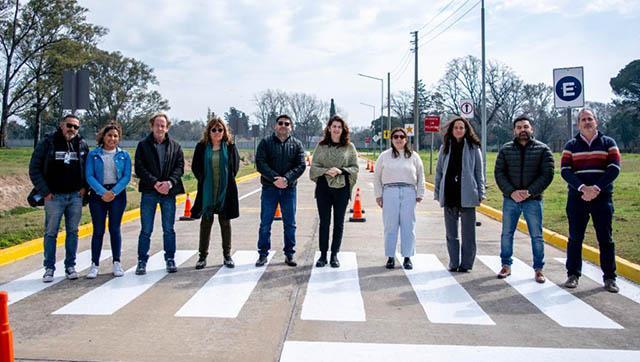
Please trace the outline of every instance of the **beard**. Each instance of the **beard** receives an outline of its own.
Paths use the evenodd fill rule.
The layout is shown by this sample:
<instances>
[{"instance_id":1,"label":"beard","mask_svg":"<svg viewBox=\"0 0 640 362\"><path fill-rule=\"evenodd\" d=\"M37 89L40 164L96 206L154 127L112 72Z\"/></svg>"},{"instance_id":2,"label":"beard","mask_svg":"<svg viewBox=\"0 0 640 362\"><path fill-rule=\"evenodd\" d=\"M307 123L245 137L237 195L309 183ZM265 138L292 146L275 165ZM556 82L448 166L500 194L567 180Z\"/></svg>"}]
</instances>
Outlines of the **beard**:
<instances>
[{"instance_id":1,"label":"beard","mask_svg":"<svg viewBox=\"0 0 640 362\"><path fill-rule=\"evenodd\" d=\"M523 131L518 134L518 139L521 140L530 140L531 136L529 133Z\"/></svg>"}]
</instances>

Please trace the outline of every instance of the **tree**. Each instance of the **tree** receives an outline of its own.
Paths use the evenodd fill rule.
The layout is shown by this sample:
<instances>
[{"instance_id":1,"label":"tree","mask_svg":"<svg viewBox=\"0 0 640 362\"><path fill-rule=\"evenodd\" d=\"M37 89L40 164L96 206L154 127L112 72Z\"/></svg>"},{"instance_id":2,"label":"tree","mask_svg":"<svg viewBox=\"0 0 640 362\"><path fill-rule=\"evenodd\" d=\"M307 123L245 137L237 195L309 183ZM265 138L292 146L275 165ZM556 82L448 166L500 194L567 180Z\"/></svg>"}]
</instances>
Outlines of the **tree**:
<instances>
[{"instance_id":1,"label":"tree","mask_svg":"<svg viewBox=\"0 0 640 362\"><path fill-rule=\"evenodd\" d=\"M230 127L232 131L236 136L240 136L249 137L249 117L243 112L239 110L234 107L230 107L229 112L225 112L224 117Z\"/></svg>"},{"instance_id":2,"label":"tree","mask_svg":"<svg viewBox=\"0 0 640 362\"><path fill-rule=\"evenodd\" d=\"M610 84L614 93L618 98L613 103L614 110L607 128L613 137L617 139L625 149L632 150L637 150L640 145L640 58L631 62L621 69L616 77L611 78Z\"/></svg>"},{"instance_id":3,"label":"tree","mask_svg":"<svg viewBox=\"0 0 640 362\"><path fill-rule=\"evenodd\" d=\"M203 135L203 130L205 127L204 123L200 121L195 121L182 120L178 121L173 121L169 131L171 136L172 137L177 140L186 141L197 141L201 139Z\"/></svg>"},{"instance_id":4,"label":"tree","mask_svg":"<svg viewBox=\"0 0 640 362\"><path fill-rule=\"evenodd\" d=\"M288 105L286 92L269 89L254 96L254 100L256 104L257 111L254 113L262 130L263 138L267 133L269 128L273 126L278 115L286 113L288 110L287 105Z\"/></svg>"},{"instance_id":5,"label":"tree","mask_svg":"<svg viewBox=\"0 0 640 362\"><path fill-rule=\"evenodd\" d=\"M100 36L106 33L106 29L87 23L85 15L88 10L79 6L75 0L31 0L26 2L3 0L0 3L0 43L2 47L1 55L4 67L1 77L2 103L2 112L0 118L0 147L4 147L6 140L6 127L9 117L25 111L33 99L33 83L41 80L38 73L34 71L33 65L39 63L54 46L63 41L68 39L84 42L95 43ZM40 103L35 108L42 108Z\"/></svg>"},{"instance_id":6,"label":"tree","mask_svg":"<svg viewBox=\"0 0 640 362\"><path fill-rule=\"evenodd\" d=\"M329 116L330 118L336 115L336 110L334 100L335 99L331 98L330 105L330 109Z\"/></svg>"},{"instance_id":7,"label":"tree","mask_svg":"<svg viewBox=\"0 0 640 362\"><path fill-rule=\"evenodd\" d=\"M119 52L109 52L97 50L95 59L87 65L92 78L90 95L91 99L90 107L87 111L87 128L99 129L105 123L110 120L118 120L123 126L124 134L128 136L141 135L146 131L148 118L153 112L166 111L170 109L168 101L157 91L148 89L153 85L159 85L152 68L140 61L125 57Z\"/></svg>"},{"instance_id":8,"label":"tree","mask_svg":"<svg viewBox=\"0 0 640 362\"><path fill-rule=\"evenodd\" d=\"M294 130L297 137L301 139L303 143L307 147L311 147L311 137L321 135L323 127L323 123L321 120L327 119L326 109L329 108L327 104L318 99L315 95L311 95L303 93L294 93L287 96L288 102L288 107L294 120Z\"/></svg>"},{"instance_id":9,"label":"tree","mask_svg":"<svg viewBox=\"0 0 640 362\"><path fill-rule=\"evenodd\" d=\"M640 59L637 59L628 64L622 69L621 69L616 77L611 78L610 83L614 94L626 101L629 101L636 104L636 106L640 106Z\"/></svg>"}]
</instances>

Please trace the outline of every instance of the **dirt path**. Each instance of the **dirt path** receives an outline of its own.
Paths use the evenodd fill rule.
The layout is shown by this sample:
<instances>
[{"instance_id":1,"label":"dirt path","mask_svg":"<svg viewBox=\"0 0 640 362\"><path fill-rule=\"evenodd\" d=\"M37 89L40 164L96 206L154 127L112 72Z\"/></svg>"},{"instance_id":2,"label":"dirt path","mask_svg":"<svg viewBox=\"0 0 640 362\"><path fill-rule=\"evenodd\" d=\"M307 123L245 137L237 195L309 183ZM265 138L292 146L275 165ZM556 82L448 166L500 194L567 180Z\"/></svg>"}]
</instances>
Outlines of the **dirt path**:
<instances>
[{"instance_id":1,"label":"dirt path","mask_svg":"<svg viewBox=\"0 0 640 362\"><path fill-rule=\"evenodd\" d=\"M0 211L5 211L20 206L29 206L26 200L27 197L32 188L31 182L27 174L23 174L19 175L14 175L0 176Z\"/></svg>"}]
</instances>

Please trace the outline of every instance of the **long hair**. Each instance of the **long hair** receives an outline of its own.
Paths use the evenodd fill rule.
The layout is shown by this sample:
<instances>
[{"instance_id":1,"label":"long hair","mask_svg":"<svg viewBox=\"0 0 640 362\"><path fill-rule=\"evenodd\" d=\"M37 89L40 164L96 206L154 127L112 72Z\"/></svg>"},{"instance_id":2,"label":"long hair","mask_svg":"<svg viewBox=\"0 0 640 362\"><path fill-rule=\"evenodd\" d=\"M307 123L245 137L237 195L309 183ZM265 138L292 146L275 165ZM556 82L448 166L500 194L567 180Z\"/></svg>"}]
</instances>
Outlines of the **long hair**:
<instances>
[{"instance_id":1,"label":"long hair","mask_svg":"<svg viewBox=\"0 0 640 362\"><path fill-rule=\"evenodd\" d=\"M481 146L480 140L475 131L468 120L460 116L455 116L447 123L443 142L444 146L443 150L444 154L448 154L451 147L451 144L455 138L453 135L453 129L456 122L459 121L463 122L465 129L464 139L466 139L468 144L470 148L474 145Z\"/></svg>"},{"instance_id":2,"label":"long hair","mask_svg":"<svg viewBox=\"0 0 640 362\"><path fill-rule=\"evenodd\" d=\"M406 142L403 149L403 153L406 159L407 158L411 158L412 154L412 151L409 144L408 136L405 129L403 128L398 127L393 129L390 135L390 138L393 139L394 134L398 133L398 132L402 133L405 137ZM398 158L400 154L391 141L391 145L393 158Z\"/></svg>"},{"instance_id":3,"label":"long hair","mask_svg":"<svg viewBox=\"0 0 640 362\"><path fill-rule=\"evenodd\" d=\"M219 116L213 116L208 122L203 132L203 135L200 142L206 144L211 144L210 135L211 130L215 127L219 127L223 128L223 134L222 141L228 144L233 144L233 136L230 131L223 119Z\"/></svg>"},{"instance_id":4,"label":"long hair","mask_svg":"<svg viewBox=\"0 0 640 362\"><path fill-rule=\"evenodd\" d=\"M339 146L347 146L350 142L350 133L349 128L343 118L338 115L333 115L328 121L326 126L324 130L324 138L318 143L321 145L330 145L333 143L331 137L331 126L333 122L340 122L342 126L342 132L340 136Z\"/></svg>"},{"instance_id":5,"label":"long hair","mask_svg":"<svg viewBox=\"0 0 640 362\"><path fill-rule=\"evenodd\" d=\"M117 130L120 141L122 140L122 127L119 123L114 120L109 122L98 131L95 138L98 146L103 146L104 142L104 137L108 132L112 130Z\"/></svg>"}]
</instances>

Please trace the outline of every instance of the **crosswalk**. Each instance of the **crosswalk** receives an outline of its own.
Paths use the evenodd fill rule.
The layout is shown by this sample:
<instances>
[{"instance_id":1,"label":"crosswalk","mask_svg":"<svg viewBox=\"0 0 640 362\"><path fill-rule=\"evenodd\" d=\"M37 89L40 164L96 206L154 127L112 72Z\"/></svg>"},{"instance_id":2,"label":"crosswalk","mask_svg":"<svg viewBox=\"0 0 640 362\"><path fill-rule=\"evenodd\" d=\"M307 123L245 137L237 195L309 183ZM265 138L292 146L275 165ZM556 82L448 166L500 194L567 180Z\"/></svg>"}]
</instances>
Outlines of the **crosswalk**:
<instances>
[{"instance_id":1,"label":"crosswalk","mask_svg":"<svg viewBox=\"0 0 640 362\"><path fill-rule=\"evenodd\" d=\"M434 323L496 326L496 322L446 268L435 254L417 254L413 259L415 269L403 271L429 322ZM341 268L312 268L310 277L306 285L300 314L296 317L302 320L365 322L367 318L365 305L358 272L358 255L354 252L341 252ZM257 255L255 251L236 251L233 256L237 267L232 269L221 267L175 312L175 317L226 318L237 318L251 297L264 274L269 272L268 267L256 268L253 264ZM624 329L622 325L606 316L595 308L550 280L543 284L534 283L533 270L521 260L515 258L512 268L512 275L504 281L504 288L512 288L537 308L543 314L563 328ZM166 276L163 253L159 252L150 258L147 265L147 275L135 276L135 266L126 271L123 277L110 279L53 312L52 315L113 315L146 292ZM36 298L48 288L64 279L58 274L52 284L41 283L42 270L37 270L25 276L0 286L0 290L8 290L11 304L29 298ZM640 287L632 283L622 281L624 293L620 298L627 298L639 304ZM500 269L500 259L495 256L479 255L477 259L495 273ZM178 250L175 257L176 265L182 265L196 254L196 250ZM78 254L78 270L86 269L90 262L90 251ZM600 274L595 267L585 263L584 276L596 280ZM102 260L109 258L110 254L106 249L102 254Z\"/></svg>"}]
</instances>

